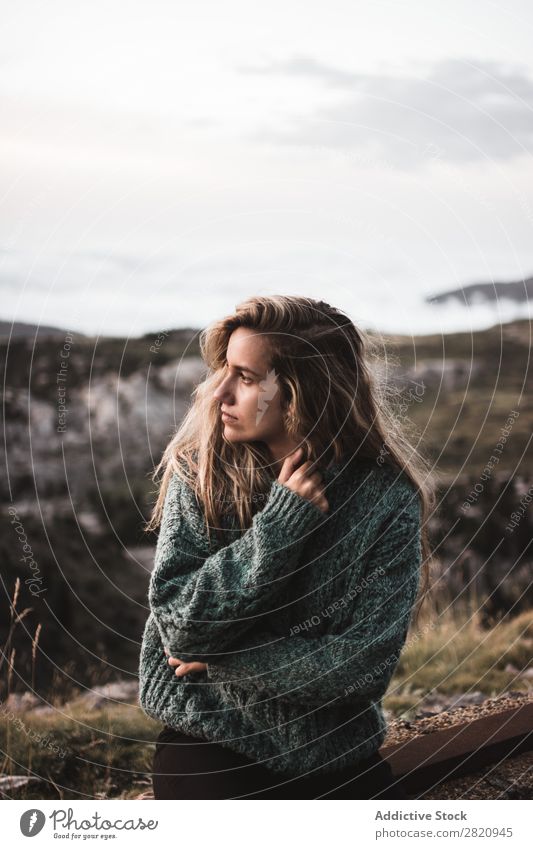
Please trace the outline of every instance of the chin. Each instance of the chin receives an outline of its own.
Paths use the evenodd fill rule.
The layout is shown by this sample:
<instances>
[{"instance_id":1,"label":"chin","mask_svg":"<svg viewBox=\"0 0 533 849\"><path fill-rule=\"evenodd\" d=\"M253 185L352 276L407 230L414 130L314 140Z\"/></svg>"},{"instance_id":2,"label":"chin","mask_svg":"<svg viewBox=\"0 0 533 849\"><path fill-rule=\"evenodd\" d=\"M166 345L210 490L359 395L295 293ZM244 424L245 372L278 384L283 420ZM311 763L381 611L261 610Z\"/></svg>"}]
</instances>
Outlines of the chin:
<instances>
[{"instance_id":1,"label":"chin","mask_svg":"<svg viewBox=\"0 0 533 849\"><path fill-rule=\"evenodd\" d=\"M246 441L246 439L239 435L236 434L234 435L230 433L226 425L223 432L223 439L228 442L235 443Z\"/></svg>"}]
</instances>

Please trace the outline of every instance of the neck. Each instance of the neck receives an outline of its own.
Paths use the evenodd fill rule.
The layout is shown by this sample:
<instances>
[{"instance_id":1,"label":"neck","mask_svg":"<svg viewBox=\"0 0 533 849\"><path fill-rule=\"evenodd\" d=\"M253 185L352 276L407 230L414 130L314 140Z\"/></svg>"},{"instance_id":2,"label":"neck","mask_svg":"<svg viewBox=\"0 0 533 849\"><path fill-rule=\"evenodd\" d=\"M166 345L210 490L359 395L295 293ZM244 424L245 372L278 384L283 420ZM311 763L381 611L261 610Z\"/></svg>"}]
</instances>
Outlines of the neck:
<instances>
[{"instance_id":1,"label":"neck","mask_svg":"<svg viewBox=\"0 0 533 849\"><path fill-rule=\"evenodd\" d=\"M294 440L286 434L283 434L279 439L267 443L267 447L272 458L272 467L277 477L278 476L285 460L288 456L298 448L300 443Z\"/></svg>"},{"instance_id":2,"label":"neck","mask_svg":"<svg viewBox=\"0 0 533 849\"><path fill-rule=\"evenodd\" d=\"M278 476L284 462L288 455L295 451L302 443L294 440L285 433L277 440L266 443L272 459L272 468L276 475ZM331 459L325 468L329 469L338 464L333 455Z\"/></svg>"}]
</instances>

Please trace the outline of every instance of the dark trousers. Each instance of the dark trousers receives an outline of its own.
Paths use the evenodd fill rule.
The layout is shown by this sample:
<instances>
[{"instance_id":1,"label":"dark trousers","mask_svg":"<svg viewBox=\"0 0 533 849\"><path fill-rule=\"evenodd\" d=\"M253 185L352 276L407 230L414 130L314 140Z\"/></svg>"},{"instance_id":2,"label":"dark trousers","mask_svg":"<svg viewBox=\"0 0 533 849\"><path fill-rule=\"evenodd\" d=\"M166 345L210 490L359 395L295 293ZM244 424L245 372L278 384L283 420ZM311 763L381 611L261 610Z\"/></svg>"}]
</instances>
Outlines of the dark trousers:
<instances>
[{"instance_id":1,"label":"dark trousers","mask_svg":"<svg viewBox=\"0 0 533 849\"><path fill-rule=\"evenodd\" d=\"M393 777L390 767L377 752L368 759L347 770L338 771L331 775L309 775L298 777L273 771L238 753L215 742L187 735L165 726L156 740L152 778L155 799L316 799L405 799L401 786Z\"/></svg>"}]
</instances>

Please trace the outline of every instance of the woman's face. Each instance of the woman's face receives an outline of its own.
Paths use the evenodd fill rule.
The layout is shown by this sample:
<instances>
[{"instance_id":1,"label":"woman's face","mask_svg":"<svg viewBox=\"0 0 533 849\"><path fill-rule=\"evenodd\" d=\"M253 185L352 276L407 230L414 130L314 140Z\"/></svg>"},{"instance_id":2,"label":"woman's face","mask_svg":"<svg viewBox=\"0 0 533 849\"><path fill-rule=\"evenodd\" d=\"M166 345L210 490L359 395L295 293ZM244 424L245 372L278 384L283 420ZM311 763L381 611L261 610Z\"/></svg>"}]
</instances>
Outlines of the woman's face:
<instances>
[{"instance_id":1,"label":"woman's face","mask_svg":"<svg viewBox=\"0 0 533 849\"><path fill-rule=\"evenodd\" d=\"M223 379L214 393L214 397L219 403L221 410L230 414L234 419L222 417L225 439L232 442L264 441L268 444L278 442L285 433L282 417L281 398L277 376L270 366L270 352L268 346L268 336L257 331L239 327L231 335L227 350Z\"/></svg>"}]
</instances>

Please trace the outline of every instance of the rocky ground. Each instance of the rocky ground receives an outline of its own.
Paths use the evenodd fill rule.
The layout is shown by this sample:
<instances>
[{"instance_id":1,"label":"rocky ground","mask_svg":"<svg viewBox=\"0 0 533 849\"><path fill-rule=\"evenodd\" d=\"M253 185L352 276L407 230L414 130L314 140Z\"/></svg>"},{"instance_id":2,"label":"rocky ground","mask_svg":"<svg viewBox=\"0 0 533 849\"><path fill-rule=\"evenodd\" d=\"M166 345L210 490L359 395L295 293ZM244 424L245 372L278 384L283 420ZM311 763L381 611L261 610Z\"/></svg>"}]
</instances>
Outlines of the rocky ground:
<instances>
[{"instance_id":1,"label":"rocky ground","mask_svg":"<svg viewBox=\"0 0 533 849\"><path fill-rule=\"evenodd\" d=\"M477 720L484 716L509 710L533 701L533 692L526 693L513 691L502 694L496 698L490 698L477 691L453 696L432 692L420 703L418 712L409 720L388 716L388 732L382 748L406 742L416 737ZM446 799L533 799L533 750L486 767L465 777L445 781L427 788L423 795L409 797L437 800ZM138 696L137 682L133 680L115 682L95 688L67 706L72 709L82 706L90 711L105 707L109 702L115 704L136 705ZM19 695L12 694L5 703L5 707L12 711L45 716L53 714L58 708L43 703L30 692ZM141 799L153 799L149 775L146 780L138 783L145 785L146 789L134 798ZM13 791L19 786L12 775L9 779L9 787L4 785L0 775L0 789ZM19 776L20 782L26 783L24 776Z\"/></svg>"},{"instance_id":2,"label":"rocky ground","mask_svg":"<svg viewBox=\"0 0 533 849\"><path fill-rule=\"evenodd\" d=\"M388 718L388 733L383 745L384 747L407 741L421 735L477 720L484 716L509 710L533 701L533 693L510 692L491 699L480 692L451 696L439 693L431 693L422 701L420 709L411 721ZM437 800L452 799L524 799L533 799L533 750L488 766L465 777L445 781L428 788L426 792L416 798ZM149 789L137 798L153 799L153 792Z\"/></svg>"},{"instance_id":3,"label":"rocky ground","mask_svg":"<svg viewBox=\"0 0 533 849\"><path fill-rule=\"evenodd\" d=\"M441 694L428 695L413 720L388 719L388 733L383 745L387 746L405 742L421 735L431 733L457 725L461 725L491 714L504 712L533 701L533 693L508 692L494 698L488 698L481 693L476 692L455 697ZM445 799L533 799L533 750L496 763L463 777L445 781L428 788L424 793L415 798L440 800Z\"/></svg>"}]
</instances>

